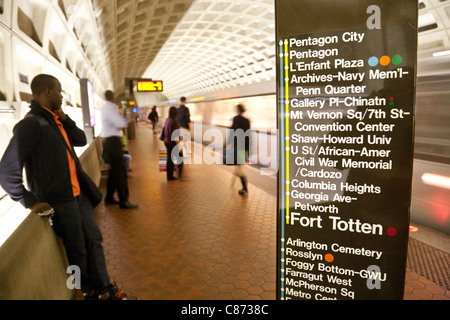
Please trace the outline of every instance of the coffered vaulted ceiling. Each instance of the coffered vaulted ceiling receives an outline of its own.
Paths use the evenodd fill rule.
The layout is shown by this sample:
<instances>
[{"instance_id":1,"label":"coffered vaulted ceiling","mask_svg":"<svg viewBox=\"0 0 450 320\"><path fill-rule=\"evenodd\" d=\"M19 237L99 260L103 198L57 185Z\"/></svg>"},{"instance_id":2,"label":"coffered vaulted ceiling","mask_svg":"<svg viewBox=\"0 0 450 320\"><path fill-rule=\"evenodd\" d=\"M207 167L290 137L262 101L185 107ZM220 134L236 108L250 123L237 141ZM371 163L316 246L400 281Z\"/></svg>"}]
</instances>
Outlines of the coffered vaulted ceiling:
<instances>
[{"instance_id":1,"label":"coffered vaulted ceiling","mask_svg":"<svg viewBox=\"0 0 450 320\"><path fill-rule=\"evenodd\" d=\"M111 72L114 89L118 92L125 92L125 77L144 77L164 81L164 95L169 99L177 98L182 95L192 97L239 86L273 80L275 76L275 51L274 0L92 0L92 5L102 43L106 66ZM419 68L424 73L450 69L434 66L438 60L432 58L432 53L450 49L450 0L419 0ZM76 2L76 0L58 0L66 2ZM449 64L447 59L441 62Z\"/></svg>"},{"instance_id":2,"label":"coffered vaulted ceiling","mask_svg":"<svg viewBox=\"0 0 450 320\"><path fill-rule=\"evenodd\" d=\"M191 5L194 0L142 0L138 1L132 0L93 0L93 6L106 54L106 62L111 70L115 91L122 92L125 88L125 77L141 77L147 68L156 56L175 28Z\"/></svg>"}]
</instances>

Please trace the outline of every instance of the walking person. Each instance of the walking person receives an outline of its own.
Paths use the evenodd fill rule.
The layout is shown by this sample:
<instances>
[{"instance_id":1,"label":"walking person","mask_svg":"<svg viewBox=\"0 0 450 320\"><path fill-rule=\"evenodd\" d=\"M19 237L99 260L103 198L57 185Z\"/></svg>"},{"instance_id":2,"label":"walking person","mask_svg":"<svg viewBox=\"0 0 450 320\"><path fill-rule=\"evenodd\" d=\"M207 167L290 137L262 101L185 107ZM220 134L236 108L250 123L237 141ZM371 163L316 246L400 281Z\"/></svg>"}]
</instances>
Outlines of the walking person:
<instances>
[{"instance_id":1,"label":"walking person","mask_svg":"<svg viewBox=\"0 0 450 320\"><path fill-rule=\"evenodd\" d=\"M108 159L110 166L107 182L107 189L105 199L105 205L118 204L121 209L133 209L137 208L137 205L129 202L129 193L126 160L124 159L121 138L121 129L128 127L128 121L119 113L119 109L115 102L114 92L108 90L105 93L106 102L101 111L102 129L101 136L103 140L103 144L104 152ZM117 190L119 200L114 199L114 195Z\"/></svg>"},{"instance_id":2,"label":"walking person","mask_svg":"<svg viewBox=\"0 0 450 320\"><path fill-rule=\"evenodd\" d=\"M40 74L33 79L31 86L33 97L30 107L31 111L14 127L14 134L0 162L0 184L13 200L19 202L25 207L38 214L52 216L54 232L62 239L69 264L80 268L81 278L81 287L86 299L126 299L126 295L117 289L116 285L111 284L106 265L102 243L102 235L94 216L94 209L83 183L83 172L76 155L73 151L73 146L84 146L87 142L85 134L62 109L61 83L51 75ZM24 166L29 189L23 185L23 170Z\"/></svg>"},{"instance_id":3,"label":"walking person","mask_svg":"<svg viewBox=\"0 0 450 320\"><path fill-rule=\"evenodd\" d=\"M191 153L190 128L191 125L190 112L189 108L186 105L187 101L186 97L180 97L180 105L177 111L177 117L180 127L180 134L184 139L179 143L181 144L180 148L183 152L185 156L190 157Z\"/></svg>"},{"instance_id":4,"label":"walking person","mask_svg":"<svg viewBox=\"0 0 450 320\"><path fill-rule=\"evenodd\" d=\"M247 118L243 117L243 113L246 111L244 105L240 104L236 106L238 115L233 118L231 129L231 135L229 141L233 143L234 151L234 156L236 160L235 166L235 170L234 174L240 178L242 185L242 189L237 192L241 195L245 195L248 194L248 189L247 176L245 170L245 165L248 160L250 145L250 122Z\"/></svg>"},{"instance_id":5,"label":"walking person","mask_svg":"<svg viewBox=\"0 0 450 320\"><path fill-rule=\"evenodd\" d=\"M153 105L152 110L149 114L148 119L151 121L153 129L153 133L156 134L157 132L156 130L159 119L158 114L156 110L156 106L154 106Z\"/></svg>"},{"instance_id":6,"label":"walking person","mask_svg":"<svg viewBox=\"0 0 450 320\"><path fill-rule=\"evenodd\" d=\"M167 151L167 165L166 172L168 181L175 180L174 173L175 166L174 160L175 158L177 162L178 172L178 178L181 179L182 177L183 163L183 154L179 144L180 140L184 139L180 135L180 126L177 119L177 107L170 107L169 112L169 116L166 120L163 130L164 141Z\"/></svg>"}]
</instances>

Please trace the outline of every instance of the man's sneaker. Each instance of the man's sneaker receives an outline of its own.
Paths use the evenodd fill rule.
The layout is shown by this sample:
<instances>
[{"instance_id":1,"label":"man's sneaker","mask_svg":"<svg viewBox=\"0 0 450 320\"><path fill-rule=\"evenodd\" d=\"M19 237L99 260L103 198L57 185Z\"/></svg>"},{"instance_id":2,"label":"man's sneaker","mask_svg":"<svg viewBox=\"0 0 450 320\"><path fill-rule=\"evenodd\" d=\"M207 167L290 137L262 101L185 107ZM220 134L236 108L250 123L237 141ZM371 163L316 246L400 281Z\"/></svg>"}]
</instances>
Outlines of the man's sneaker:
<instances>
[{"instance_id":1,"label":"man's sneaker","mask_svg":"<svg viewBox=\"0 0 450 320\"><path fill-rule=\"evenodd\" d=\"M84 300L98 300L98 296L97 291L93 290L87 293L83 293Z\"/></svg>"},{"instance_id":2,"label":"man's sneaker","mask_svg":"<svg viewBox=\"0 0 450 320\"><path fill-rule=\"evenodd\" d=\"M135 297L128 297L125 293L118 289L117 285L114 283L110 289L103 293L98 295L98 300L137 300L137 298Z\"/></svg>"},{"instance_id":3,"label":"man's sneaker","mask_svg":"<svg viewBox=\"0 0 450 320\"><path fill-rule=\"evenodd\" d=\"M134 209L138 207L138 205L136 204L131 203L128 201L124 202L119 204L120 209Z\"/></svg>"}]
</instances>

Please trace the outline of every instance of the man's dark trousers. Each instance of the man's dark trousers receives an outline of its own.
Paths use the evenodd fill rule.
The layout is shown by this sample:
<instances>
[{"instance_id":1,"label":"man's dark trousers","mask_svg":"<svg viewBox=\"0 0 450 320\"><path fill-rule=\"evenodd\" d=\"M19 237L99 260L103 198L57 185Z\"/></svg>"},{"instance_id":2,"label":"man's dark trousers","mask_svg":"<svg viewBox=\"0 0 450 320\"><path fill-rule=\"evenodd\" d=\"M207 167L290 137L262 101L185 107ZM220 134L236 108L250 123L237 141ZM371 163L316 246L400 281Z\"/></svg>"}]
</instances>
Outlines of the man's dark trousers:
<instances>
[{"instance_id":1,"label":"man's dark trousers","mask_svg":"<svg viewBox=\"0 0 450 320\"><path fill-rule=\"evenodd\" d=\"M167 172L166 173L167 179L172 180L174 177L174 173L175 167L174 160L177 160L178 174L178 175L181 179L183 167L183 156L182 152L179 151L179 147L176 143L171 141L171 142L165 144L167 152L167 159L166 168ZM174 150L180 156L176 157L172 157L172 153L174 153Z\"/></svg>"},{"instance_id":2,"label":"man's dark trousers","mask_svg":"<svg viewBox=\"0 0 450 320\"><path fill-rule=\"evenodd\" d=\"M110 285L110 280L107 272L106 265L102 243L102 235L94 216L94 210L90 201L82 191L80 195L73 200L60 203L49 203L54 208L53 227L55 232L63 241L67 255L69 264L80 267L81 277L81 288L83 292L88 292L92 290L100 290L106 288Z\"/></svg>"},{"instance_id":3,"label":"man's dark trousers","mask_svg":"<svg viewBox=\"0 0 450 320\"><path fill-rule=\"evenodd\" d=\"M115 191L117 191L120 203L124 203L128 201L129 197L129 192L127 178L127 169L125 160L123 154L122 144L120 138L121 137L110 137L104 139L103 148L104 146L104 152L108 158L108 160L110 167L109 174L107 182L107 190L105 199L109 200L113 200Z\"/></svg>"}]
</instances>

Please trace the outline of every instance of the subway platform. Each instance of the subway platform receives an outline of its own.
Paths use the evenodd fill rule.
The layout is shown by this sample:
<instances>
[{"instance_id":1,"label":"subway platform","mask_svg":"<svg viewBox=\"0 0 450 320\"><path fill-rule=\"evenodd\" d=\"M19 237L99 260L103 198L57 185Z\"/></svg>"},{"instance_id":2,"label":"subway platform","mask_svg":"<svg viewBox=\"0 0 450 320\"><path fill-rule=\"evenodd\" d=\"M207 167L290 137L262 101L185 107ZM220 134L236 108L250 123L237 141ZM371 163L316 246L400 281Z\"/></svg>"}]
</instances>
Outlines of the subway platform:
<instances>
[{"instance_id":1,"label":"subway platform","mask_svg":"<svg viewBox=\"0 0 450 320\"><path fill-rule=\"evenodd\" d=\"M101 204L96 209L96 217L104 237L103 243L110 277L125 293L146 300L276 300L276 234L277 182L275 177L260 175L258 171L250 167L246 168L249 178L249 193L246 197L237 194L241 186L239 179L234 179L233 167L221 165L191 164L184 165L183 180L167 181L165 172L159 172L158 151L165 148L158 135L154 135L150 125L140 121L136 127L136 139L129 141L128 148L132 157L129 175L130 201L140 206L135 210L120 210L118 206ZM448 245L450 236L419 227L419 232L410 235L404 300L450 300L450 258ZM106 179L104 175L101 187L105 192ZM75 299L82 299L81 293L77 292Z\"/></svg>"}]
</instances>

